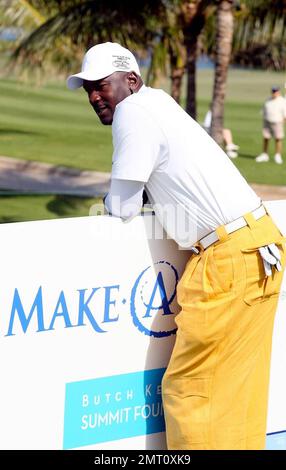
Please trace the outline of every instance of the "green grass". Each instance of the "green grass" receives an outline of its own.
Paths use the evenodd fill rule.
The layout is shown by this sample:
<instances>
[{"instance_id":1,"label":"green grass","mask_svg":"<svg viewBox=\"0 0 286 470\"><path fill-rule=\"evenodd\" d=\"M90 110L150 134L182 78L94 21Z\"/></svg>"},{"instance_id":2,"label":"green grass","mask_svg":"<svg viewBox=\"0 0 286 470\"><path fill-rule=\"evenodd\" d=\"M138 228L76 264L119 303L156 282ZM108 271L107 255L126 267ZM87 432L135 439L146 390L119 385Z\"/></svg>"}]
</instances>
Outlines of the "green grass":
<instances>
[{"instance_id":1,"label":"green grass","mask_svg":"<svg viewBox=\"0 0 286 470\"><path fill-rule=\"evenodd\" d=\"M279 84L283 90L285 78L285 74L272 72L260 71L245 71L233 69L229 71L226 103L225 108L225 126L232 130L234 142L240 145L239 157L233 161L244 176L248 182L265 184L282 185L286 185L286 174L285 170L286 150L284 154L284 164L280 166L274 163L272 158L269 163L261 164L257 164L254 159L262 150L262 114L261 112L263 103L270 93L270 89L273 84ZM206 70L201 70L198 74L198 91L199 101L198 106L199 122L202 122L204 115L208 108L211 98L212 71ZM274 142L271 140L270 149L270 155L274 155Z\"/></svg>"},{"instance_id":2,"label":"green grass","mask_svg":"<svg viewBox=\"0 0 286 470\"><path fill-rule=\"evenodd\" d=\"M8 156L88 169L106 171L110 170L112 150L111 129L100 124L94 112L88 104L87 99L83 90L74 93L66 89L62 83L58 85L49 85L42 88L37 88L30 85L18 83L12 80L0 80L0 154Z\"/></svg>"},{"instance_id":3,"label":"green grass","mask_svg":"<svg viewBox=\"0 0 286 470\"><path fill-rule=\"evenodd\" d=\"M85 92L81 89L74 92L67 90L64 83L52 83L42 87L37 87L32 84L23 84L13 80L1 79L0 84L0 154L20 158L101 171L110 171L112 150L111 131L110 127L102 126L88 103ZM285 184L283 172L272 162L258 167L253 160L256 155L261 152L261 105L268 95L270 86L275 83L284 84L284 74L271 72L230 70L229 74L225 114L225 127L230 127L233 133L234 139L241 147L241 156L234 162L250 182L277 184ZM198 115L201 122L211 100L213 72L209 70L199 70L197 75L198 93ZM163 81L160 85L168 90L168 83Z\"/></svg>"},{"instance_id":4,"label":"green grass","mask_svg":"<svg viewBox=\"0 0 286 470\"><path fill-rule=\"evenodd\" d=\"M74 92L67 90L63 82L49 83L42 87L36 86L32 83L21 83L13 79L0 79L0 155L8 156L91 170L110 171L112 150L111 128L100 124L97 117L89 105L85 92L81 89ZM262 123L261 108L264 101L269 94L270 87L274 84L283 86L285 78L284 73L233 70L229 71L226 103L225 108L225 126L232 130L234 141L240 145L240 156L233 161L249 182L279 185L286 185L285 164L278 166L273 161L263 164L255 164L254 157L261 152L262 139L261 132ZM87 215L88 211L81 203L70 210L70 215L57 213L49 209L49 202L55 200L54 196L44 196L30 197L26 196L10 197L1 197L0 221L28 220L78 215ZM198 107L198 121L202 122L211 100L213 81L213 70L199 70L197 75ZM168 90L169 84L165 81L158 85ZM274 146L272 142L270 154L274 153Z\"/></svg>"},{"instance_id":5,"label":"green grass","mask_svg":"<svg viewBox=\"0 0 286 470\"><path fill-rule=\"evenodd\" d=\"M97 203L101 200L97 198L83 198L70 196L52 195L1 195L0 210L0 223L20 222L25 221L39 220L81 216L88 216L92 205Z\"/></svg>"}]
</instances>

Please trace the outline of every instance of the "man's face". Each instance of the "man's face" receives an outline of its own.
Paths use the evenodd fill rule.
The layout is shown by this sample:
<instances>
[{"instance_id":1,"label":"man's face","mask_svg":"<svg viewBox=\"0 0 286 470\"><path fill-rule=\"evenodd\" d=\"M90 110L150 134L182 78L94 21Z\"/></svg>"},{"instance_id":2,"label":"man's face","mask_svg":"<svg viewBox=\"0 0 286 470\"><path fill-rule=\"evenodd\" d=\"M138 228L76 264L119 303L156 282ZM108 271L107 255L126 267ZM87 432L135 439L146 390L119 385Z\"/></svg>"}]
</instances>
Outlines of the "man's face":
<instances>
[{"instance_id":1,"label":"man's face","mask_svg":"<svg viewBox=\"0 0 286 470\"><path fill-rule=\"evenodd\" d=\"M120 72L116 72L111 75L100 80L94 81L83 80L83 87L87 93L91 105L101 121L105 125L111 125L112 123L116 105L131 94L128 77L128 73Z\"/></svg>"}]
</instances>

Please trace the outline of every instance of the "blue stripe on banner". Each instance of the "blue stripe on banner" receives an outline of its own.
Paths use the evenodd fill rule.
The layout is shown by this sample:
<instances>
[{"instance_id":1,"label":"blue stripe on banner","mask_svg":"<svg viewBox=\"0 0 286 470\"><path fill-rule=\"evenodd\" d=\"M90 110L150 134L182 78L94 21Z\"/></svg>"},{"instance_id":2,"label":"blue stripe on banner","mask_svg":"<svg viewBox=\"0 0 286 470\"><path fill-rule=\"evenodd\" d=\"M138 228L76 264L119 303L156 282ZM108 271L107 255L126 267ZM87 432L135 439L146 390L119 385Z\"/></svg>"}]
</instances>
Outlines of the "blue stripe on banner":
<instances>
[{"instance_id":1,"label":"blue stripe on banner","mask_svg":"<svg viewBox=\"0 0 286 470\"><path fill-rule=\"evenodd\" d=\"M269 433L266 437L266 450L286 450L286 430L285 430L277 432L271 433Z\"/></svg>"},{"instance_id":2,"label":"blue stripe on banner","mask_svg":"<svg viewBox=\"0 0 286 470\"><path fill-rule=\"evenodd\" d=\"M162 368L94 379L75 382L66 384L64 428L64 437L63 448L68 449L98 443L165 431L165 426L161 396L161 381L166 368Z\"/></svg>"}]
</instances>

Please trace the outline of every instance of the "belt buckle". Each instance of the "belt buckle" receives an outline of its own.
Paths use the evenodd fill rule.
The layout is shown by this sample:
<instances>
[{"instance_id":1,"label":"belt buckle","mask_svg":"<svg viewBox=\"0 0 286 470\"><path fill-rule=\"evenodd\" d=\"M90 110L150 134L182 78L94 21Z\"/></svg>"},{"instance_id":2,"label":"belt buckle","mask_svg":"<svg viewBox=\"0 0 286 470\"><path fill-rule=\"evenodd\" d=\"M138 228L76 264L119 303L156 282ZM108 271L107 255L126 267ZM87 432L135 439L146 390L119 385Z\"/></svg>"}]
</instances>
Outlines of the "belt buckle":
<instances>
[{"instance_id":1,"label":"belt buckle","mask_svg":"<svg viewBox=\"0 0 286 470\"><path fill-rule=\"evenodd\" d=\"M194 246L191 246L190 251L191 251L196 255L198 255L200 252L202 250Z\"/></svg>"}]
</instances>

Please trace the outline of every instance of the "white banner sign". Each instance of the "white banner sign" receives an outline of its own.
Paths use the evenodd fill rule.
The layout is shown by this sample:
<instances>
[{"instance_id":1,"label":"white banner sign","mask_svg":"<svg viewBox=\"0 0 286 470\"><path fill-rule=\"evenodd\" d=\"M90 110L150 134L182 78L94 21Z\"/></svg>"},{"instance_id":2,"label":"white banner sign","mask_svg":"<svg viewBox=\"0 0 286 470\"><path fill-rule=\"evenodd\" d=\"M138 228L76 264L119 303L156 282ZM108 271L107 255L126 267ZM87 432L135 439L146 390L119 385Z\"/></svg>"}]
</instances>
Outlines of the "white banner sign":
<instances>
[{"instance_id":1,"label":"white banner sign","mask_svg":"<svg viewBox=\"0 0 286 470\"><path fill-rule=\"evenodd\" d=\"M156 239L160 229L151 214L145 217L137 217L127 224L110 217L92 217L9 224L0 226L1 245L0 342L1 361L0 422L0 449L165 449L164 422L161 398L161 379L170 356L175 336L174 316L178 311L175 295L176 287L190 253L179 250L172 240ZM286 429L286 410L284 403L286 392L286 353L285 340L286 334L285 313L286 289L284 285L277 317L273 355L271 390L268 431L274 433ZM269 204L275 218L286 234L286 201ZM272 434L270 445L283 446L280 435Z\"/></svg>"}]
</instances>

